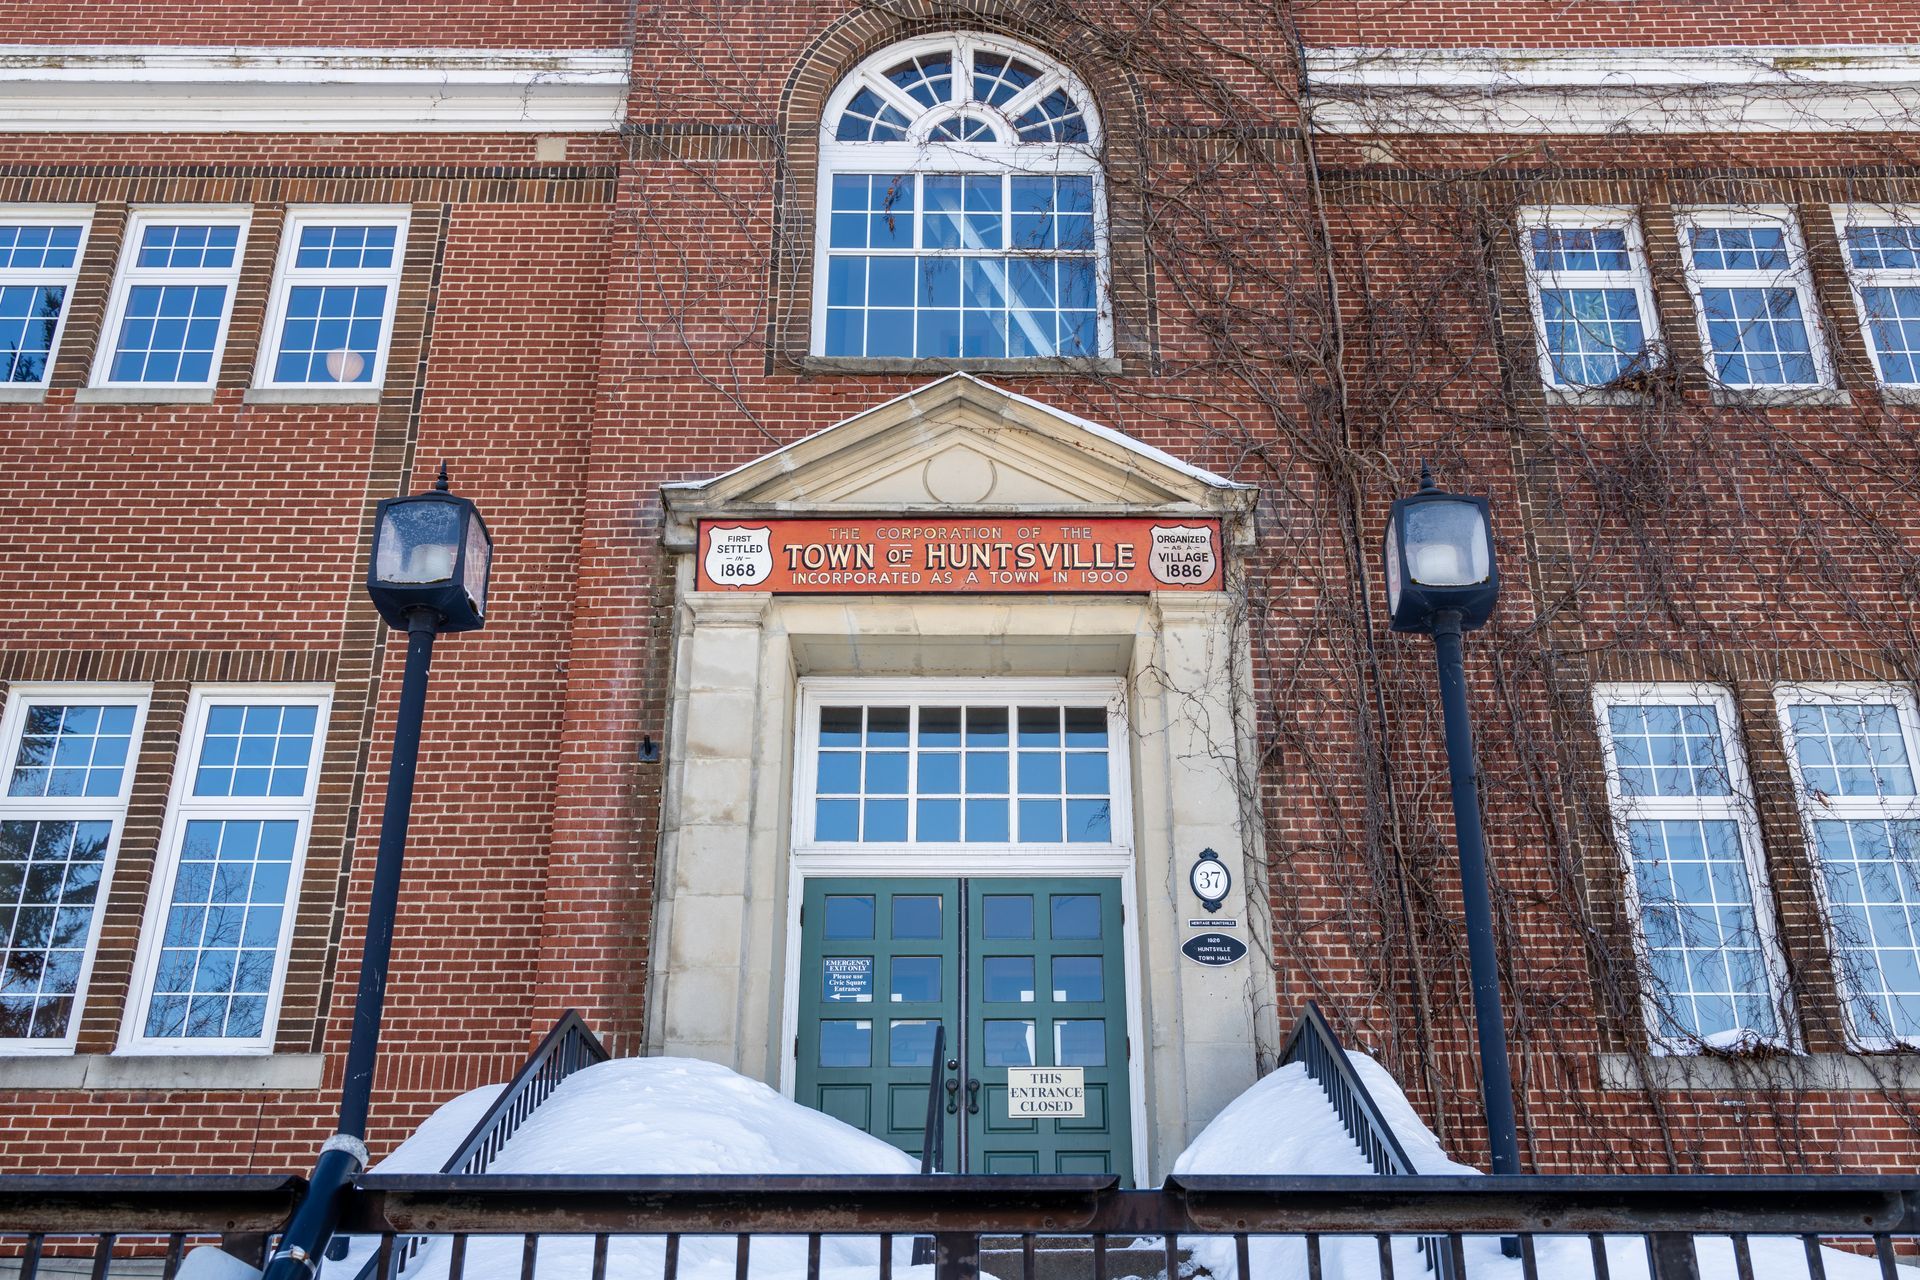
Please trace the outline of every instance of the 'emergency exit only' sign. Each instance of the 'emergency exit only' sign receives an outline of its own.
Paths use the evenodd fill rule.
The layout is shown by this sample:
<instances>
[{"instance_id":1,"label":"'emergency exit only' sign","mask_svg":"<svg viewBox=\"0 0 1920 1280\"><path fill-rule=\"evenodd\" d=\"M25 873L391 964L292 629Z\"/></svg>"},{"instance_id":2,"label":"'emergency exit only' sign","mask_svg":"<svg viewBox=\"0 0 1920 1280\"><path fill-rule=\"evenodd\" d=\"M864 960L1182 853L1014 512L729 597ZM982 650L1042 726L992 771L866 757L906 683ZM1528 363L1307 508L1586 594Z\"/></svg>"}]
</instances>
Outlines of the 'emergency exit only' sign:
<instances>
[{"instance_id":1,"label":"'emergency exit only' sign","mask_svg":"<svg viewBox=\"0 0 1920 1280\"><path fill-rule=\"evenodd\" d=\"M1008 1118L1084 1118L1086 1114L1084 1068L1052 1067L1048 1068L1008 1068Z\"/></svg>"}]
</instances>

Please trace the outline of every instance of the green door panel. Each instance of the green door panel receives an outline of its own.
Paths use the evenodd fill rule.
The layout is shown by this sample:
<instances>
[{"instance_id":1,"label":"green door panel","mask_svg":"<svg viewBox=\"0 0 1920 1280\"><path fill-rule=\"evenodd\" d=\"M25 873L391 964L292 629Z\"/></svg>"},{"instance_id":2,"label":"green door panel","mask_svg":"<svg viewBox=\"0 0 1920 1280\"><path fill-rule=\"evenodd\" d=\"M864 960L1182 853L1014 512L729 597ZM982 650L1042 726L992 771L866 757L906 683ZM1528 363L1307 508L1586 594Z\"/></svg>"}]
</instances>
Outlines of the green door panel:
<instances>
[{"instance_id":1,"label":"green door panel","mask_svg":"<svg viewBox=\"0 0 1920 1280\"><path fill-rule=\"evenodd\" d=\"M966 880L968 927L967 945L966 1071L980 1083L978 1112L969 1111L967 1141L971 1167L982 1172L1111 1172L1130 1181L1132 1169L1120 881L1113 878L975 878ZM1009 1066L1081 1066L1088 1097L1085 1118L1014 1119L1008 1115L1007 1070Z\"/></svg>"},{"instance_id":2,"label":"green door panel","mask_svg":"<svg viewBox=\"0 0 1920 1280\"><path fill-rule=\"evenodd\" d=\"M949 878L808 878L803 899L796 1099L917 1156L921 1154L934 1027L944 1023L950 1041L958 1025L960 970L960 882ZM955 1137L950 1128L945 1139L950 1167L953 1163Z\"/></svg>"},{"instance_id":3,"label":"green door panel","mask_svg":"<svg viewBox=\"0 0 1920 1280\"><path fill-rule=\"evenodd\" d=\"M804 881L796 1099L918 1156L923 1142L933 1027L947 1027L947 1057L960 1060L956 1116L940 1100L947 1170L996 1174L1110 1172L1130 1181L1132 1168L1123 935L1118 878L1015 878L829 877ZM1015 1119L1008 1114L1007 1070L1010 1065L1077 1066L1084 1070L1087 1115L1077 1118Z\"/></svg>"}]
</instances>

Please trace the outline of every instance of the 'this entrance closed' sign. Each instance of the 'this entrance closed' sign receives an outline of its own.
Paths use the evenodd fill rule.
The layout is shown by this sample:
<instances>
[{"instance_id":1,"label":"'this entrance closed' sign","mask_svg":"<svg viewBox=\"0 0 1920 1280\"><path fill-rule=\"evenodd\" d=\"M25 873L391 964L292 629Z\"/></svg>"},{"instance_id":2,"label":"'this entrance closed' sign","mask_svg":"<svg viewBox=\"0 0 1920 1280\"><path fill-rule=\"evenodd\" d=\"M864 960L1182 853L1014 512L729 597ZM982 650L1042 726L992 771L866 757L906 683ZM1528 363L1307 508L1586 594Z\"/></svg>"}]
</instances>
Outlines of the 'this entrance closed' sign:
<instances>
[{"instance_id":1,"label":"'this entrance closed' sign","mask_svg":"<svg viewBox=\"0 0 1920 1280\"><path fill-rule=\"evenodd\" d=\"M1009 1067L1008 1072L1008 1118L1084 1118L1086 1114L1084 1067L1023 1068Z\"/></svg>"},{"instance_id":2,"label":"'this entrance closed' sign","mask_svg":"<svg viewBox=\"0 0 1920 1280\"><path fill-rule=\"evenodd\" d=\"M1220 522L1208 519L1181 521L1131 517L982 517L933 521L916 519L791 519L753 523L701 521L698 548L698 590L788 593L982 593L1005 592L1117 593L1175 590L1219 590L1223 582Z\"/></svg>"}]
</instances>

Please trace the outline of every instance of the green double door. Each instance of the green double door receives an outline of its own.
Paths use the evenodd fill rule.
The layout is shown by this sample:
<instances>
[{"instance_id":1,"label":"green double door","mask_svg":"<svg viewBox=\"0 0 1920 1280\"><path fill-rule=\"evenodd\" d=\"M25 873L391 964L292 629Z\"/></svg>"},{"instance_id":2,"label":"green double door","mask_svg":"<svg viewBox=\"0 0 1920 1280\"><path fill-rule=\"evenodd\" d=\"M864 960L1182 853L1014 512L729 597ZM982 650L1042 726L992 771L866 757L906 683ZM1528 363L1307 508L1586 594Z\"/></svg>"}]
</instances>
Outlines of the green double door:
<instances>
[{"instance_id":1,"label":"green double door","mask_svg":"<svg viewBox=\"0 0 1920 1280\"><path fill-rule=\"evenodd\" d=\"M1009 878L833 877L804 881L796 1098L917 1156L922 1148L930 1084L944 1131L944 1171L994 1174L1111 1172L1130 1178L1132 1167L1120 881L1096 878ZM1030 1118L1013 1115L1008 1090L1009 1068L1076 1068L1084 1085L1083 1114ZM936 1072L933 1051L938 1026L946 1029L946 1050Z\"/></svg>"}]
</instances>

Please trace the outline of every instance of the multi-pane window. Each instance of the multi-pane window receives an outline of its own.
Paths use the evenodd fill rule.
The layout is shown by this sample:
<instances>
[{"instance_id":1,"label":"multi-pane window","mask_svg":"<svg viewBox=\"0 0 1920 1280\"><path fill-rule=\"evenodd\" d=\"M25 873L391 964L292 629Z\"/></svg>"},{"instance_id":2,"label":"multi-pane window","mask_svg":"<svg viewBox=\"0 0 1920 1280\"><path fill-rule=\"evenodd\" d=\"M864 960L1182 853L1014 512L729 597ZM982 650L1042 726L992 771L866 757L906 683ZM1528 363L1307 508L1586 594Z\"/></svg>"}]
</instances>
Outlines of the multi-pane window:
<instances>
[{"instance_id":1,"label":"multi-pane window","mask_svg":"<svg viewBox=\"0 0 1920 1280\"><path fill-rule=\"evenodd\" d=\"M1680 216L1679 231L1709 370L1716 383L1737 388L1825 386L1832 380L1815 321L1814 297L1805 250L1791 212L1694 210Z\"/></svg>"},{"instance_id":2,"label":"multi-pane window","mask_svg":"<svg viewBox=\"0 0 1920 1280\"><path fill-rule=\"evenodd\" d=\"M1723 690L1689 686L1601 687L1595 697L1607 768L1607 786L1628 875L1629 899L1637 923L1648 1019L1657 1044L1669 1052L1783 1040L1777 949L1773 941L1763 869L1744 770L1732 729L1732 703Z\"/></svg>"},{"instance_id":3,"label":"multi-pane window","mask_svg":"<svg viewBox=\"0 0 1920 1280\"><path fill-rule=\"evenodd\" d=\"M1851 1033L1857 1042L1873 1048L1920 1041L1920 803L1914 767L1920 745L1912 696L1895 686L1786 686L1777 692L1802 812L1829 919L1831 943Z\"/></svg>"},{"instance_id":4,"label":"multi-pane window","mask_svg":"<svg viewBox=\"0 0 1920 1280\"><path fill-rule=\"evenodd\" d=\"M54 359L90 223L85 211L55 212L0 209L0 385L45 384Z\"/></svg>"},{"instance_id":5,"label":"multi-pane window","mask_svg":"<svg viewBox=\"0 0 1920 1280\"><path fill-rule=\"evenodd\" d=\"M1601 387L1645 369L1653 362L1658 330L1640 232L1631 210L1551 208L1526 211L1520 220L1538 336L1541 376L1552 387L1571 389Z\"/></svg>"},{"instance_id":6,"label":"multi-pane window","mask_svg":"<svg viewBox=\"0 0 1920 1280\"><path fill-rule=\"evenodd\" d=\"M246 213L188 209L138 211L131 218L100 351L96 355L94 384L201 387L213 384L225 341L247 228Z\"/></svg>"},{"instance_id":7,"label":"multi-pane window","mask_svg":"<svg viewBox=\"0 0 1920 1280\"><path fill-rule=\"evenodd\" d=\"M326 719L326 695L298 691L248 694L200 691L193 699L140 960L135 997L129 1011L125 1042L134 1049L263 1050L269 1047L285 965Z\"/></svg>"},{"instance_id":8,"label":"multi-pane window","mask_svg":"<svg viewBox=\"0 0 1920 1280\"><path fill-rule=\"evenodd\" d=\"M10 1052L65 1052L72 1048L130 787L147 699L146 690L16 687L0 722L0 747L7 765L0 788L0 1043Z\"/></svg>"},{"instance_id":9,"label":"multi-pane window","mask_svg":"<svg viewBox=\"0 0 1920 1280\"><path fill-rule=\"evenodd\" d=\"M348 209L296 210L288 217L257 378L261 386L378 386L382 379L402 261L407 221L405 213Z\"/></svg>"},{"instance_id":10,"label":"multi-pane window","mask_svg":"<svg viewBox=\"0 0 1920 1280\"><path fill-rule=\"evenodd\" d=\"M925 174L839 174L832 179L826 307L826 354L876 357L989 358L1100 354L1100 311L1092 176Z\"/></svg>"},{"instance_id":11,"label":"multi-pane window","mask_svg":"<svg viewBox=\"0 0 1920 1280\"><path fill-rule=\"evenodd\" d=\"M918 40L871 57L834 93L823 121L814 353L827 357L978 359L1103 356L1112 350L1106 305L1104 192L1099 178L1097 117L1082 85L1031 51L1005 42L950 36Z\"/></svg>"},{"instance_id":12,"label":"multi-pane window","mask_svg":"<svg viewBox=\"0 0 1920 1280\"><path fill-rule=\"evenodd\" d=\"M956 699L947 705L828 704L819 708L810 746L812 840L817 843L1115 844L1112 775L1116 756L1107 706Z\"/></svg>"},{"instance_id":13,"label":"multi-pane window","mask_svg":"<svg viewBox=\"0 0 1920 1280\"><path fill-rule=\"evenodd\" d=\"M1881 383L1898 386L1920 386L1920 211L1858 206L1835 209L1843 252L1867 340Z\"/></svg>"}]
</instances>

